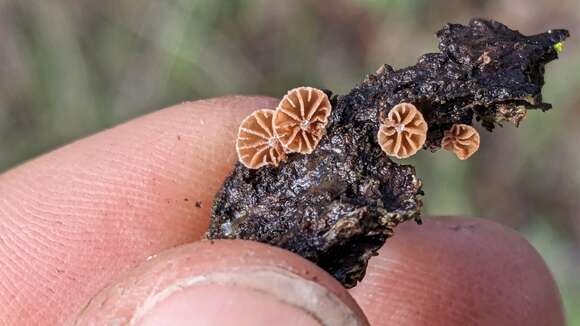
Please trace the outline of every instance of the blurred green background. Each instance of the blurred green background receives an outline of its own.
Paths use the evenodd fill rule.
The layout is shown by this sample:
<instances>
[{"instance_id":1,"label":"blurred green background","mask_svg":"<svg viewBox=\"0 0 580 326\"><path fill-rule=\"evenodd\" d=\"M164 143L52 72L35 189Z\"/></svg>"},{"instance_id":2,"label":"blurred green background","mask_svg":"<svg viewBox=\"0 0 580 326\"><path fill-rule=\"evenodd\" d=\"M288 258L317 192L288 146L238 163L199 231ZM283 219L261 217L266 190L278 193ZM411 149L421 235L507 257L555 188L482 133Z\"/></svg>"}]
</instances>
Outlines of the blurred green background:
<instances>
[{"instance_id":1,"label":"blurred green background","mask_svg":"<svg viewBox=\"0 0 580 326\"><path fill-rule=\"evenodd\" d=\"M328 88L343 94L384 62L399 68L413 64L422 53L436 51L434 32L448 22L466 23L473 16L494 18L528 34L539 33L551 28L567 28L573 34L559 60L547 66L544 98L555 106L549 113L531 112L520 128L508 125L490 134L482 130L482 148L470 161L460 162L448 153L421 153L411 160L425 184L425 214L465 214L493 219L517 229L528 238L546 260L560 285L570 325L580 325L580 116L580 48L576 38L580 33L580 2L576 0L544 1L508 0L382 0L283 1L273 0L133 0L21 1L0 0L0 171L78 138L157 109L183 101L227 94L261 94L279 97L292 87L306 85Z\"/></svg>"}]
</instances>

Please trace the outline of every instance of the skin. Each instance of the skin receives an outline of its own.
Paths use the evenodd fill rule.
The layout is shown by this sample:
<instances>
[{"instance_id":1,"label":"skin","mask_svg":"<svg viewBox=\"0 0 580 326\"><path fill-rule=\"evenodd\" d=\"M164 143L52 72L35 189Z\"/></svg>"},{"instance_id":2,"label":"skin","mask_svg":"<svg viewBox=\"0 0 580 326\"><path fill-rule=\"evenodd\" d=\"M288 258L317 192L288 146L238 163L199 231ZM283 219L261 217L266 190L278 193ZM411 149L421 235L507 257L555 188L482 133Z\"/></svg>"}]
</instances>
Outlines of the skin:
<instances>
[{"instance_id":1,"label":"skin","mask_svg":"<svg viewBox=\"0 0 580 326\"><path fill-rule=\"evenodd\" d=\"M371 259L367 276L359 286L347 292L330 276L309 262L287 251L248 241L199 241L207 228L212 198L235 163L234 141L238 125L245 116L257 109L276 107L278 100L264 97L228 97L182 104L156 112L65 146L0 175L0 325L103 324L107 323L166 324L253 325L257 324L312 325L339 320L344 324L401 325L565 325L558 289L544 262L534 249L517 233L493 222L471 218L426 218L422 227L410 222L398 227L378 256ZM279 293L273 293L284 281L290 285Z\"/></svg>"}]
</instances>

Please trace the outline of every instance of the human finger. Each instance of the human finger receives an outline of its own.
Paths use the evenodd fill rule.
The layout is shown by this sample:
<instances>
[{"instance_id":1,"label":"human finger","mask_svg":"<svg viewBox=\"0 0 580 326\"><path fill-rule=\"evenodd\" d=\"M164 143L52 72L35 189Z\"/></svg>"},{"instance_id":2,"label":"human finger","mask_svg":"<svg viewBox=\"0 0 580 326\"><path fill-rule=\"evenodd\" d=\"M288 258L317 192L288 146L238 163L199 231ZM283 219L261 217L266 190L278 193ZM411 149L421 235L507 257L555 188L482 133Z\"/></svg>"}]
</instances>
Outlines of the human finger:
<instances>
[{"instance_id":1,"label":"human finger","mask_svg":"<svg viewBox=\"0 0 580 326\"><path fill-rule=\"evenodd\" d=\"M241 120L253 110L276 107L277 99L239 96L184 103L145 116L70 144L0 175L0 308L0 324L59 324L63 317L80 310L80 305L113 279L151 255L170 247L199 239L206 230L212 198L236 160L234 145L237 128Z\"/></svg>"},{"instance_id":2,"label":"human finger","mask_svg":"<svg viewBox=\"0 0 580 326\"><path fill-rule=\"evenodd\" d=\"M99 293L73 322L79 325L137 324L150 325L334 325L368 325L363 313L348 293L334 278L310 262L288 251L252 241L232 240L203 241L179 247L162 253L132 271L121 280Z\"/></svg>"},{"instance_id":3,"label":"human finger","mask_svg":"<svg viewBox=\"0 0 580 326\"><path fill-rule=\"evenodd\" d=\"M552 326L564 325L563 311L558 289L545 263L533 247L517 233L497 223L482 219L453 217L425 218L423 225L405 223L397 227L394 237L388 240L378 256L371 259L365 279L350 292L360 305L373 326L390 325L540 325Z\"/></svg>"}]
</instances>

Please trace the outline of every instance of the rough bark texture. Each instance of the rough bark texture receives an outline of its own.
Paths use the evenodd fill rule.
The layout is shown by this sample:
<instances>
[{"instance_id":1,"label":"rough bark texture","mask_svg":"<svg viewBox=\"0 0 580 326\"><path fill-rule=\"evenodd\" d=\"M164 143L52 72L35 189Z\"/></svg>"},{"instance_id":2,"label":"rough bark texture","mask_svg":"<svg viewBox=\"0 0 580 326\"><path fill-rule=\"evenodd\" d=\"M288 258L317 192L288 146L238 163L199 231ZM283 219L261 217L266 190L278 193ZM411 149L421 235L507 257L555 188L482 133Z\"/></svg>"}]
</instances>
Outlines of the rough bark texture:
<instances>
[{"instance_id":1,"label":"rough bark texture","mask_svg":"<svg viewBox=\"0 0 580 326\"><path fill-rule=\"evenodd\" d=\"M416 65L395 71L386 64L346 95L332 97L333 108L326 135L311 155L290 154L288 161L277 168L269 167L251 171L238 163L216 198L207 237L211 239L230 238L255 240L288 249L314 262L333 275L348 288L363 278L368 261L392 234L395 226L401 222L412 219L419 221L421 205L421 184L412 166L395 164L380 149L376 137L380 122L397 103L406 102L415 104L428 122L429 130L425 149L439 150L443 133L457 123L472 124L474 118L490 131L503 120L519 124L529 108L549 109L550 105L542 102L541 93L545 63L558 58L554 45L568 37L566 30L552 30L542 34L527 37L497 22L478 19L465 26L451 23L438 32L440 53L423 54Z\"/></svg>"}]
</instances>

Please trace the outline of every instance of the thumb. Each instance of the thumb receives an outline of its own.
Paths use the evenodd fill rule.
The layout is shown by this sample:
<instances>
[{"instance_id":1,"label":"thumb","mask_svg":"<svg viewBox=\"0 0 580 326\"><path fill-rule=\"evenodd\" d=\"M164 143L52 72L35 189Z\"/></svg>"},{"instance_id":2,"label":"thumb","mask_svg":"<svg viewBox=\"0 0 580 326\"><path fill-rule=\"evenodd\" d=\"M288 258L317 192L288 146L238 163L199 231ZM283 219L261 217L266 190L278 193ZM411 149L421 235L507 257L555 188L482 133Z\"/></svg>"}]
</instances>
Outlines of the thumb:
<instances>
[{"instance_id":1,"label":"thumb","mask_svg":"<svg viewBox=\"0 0 580 326\"><path fill-rule=\"evenodd\" d=\"M127 324L158 325L162 324L183 325L369 325L360 309L344 288L328 274L308 261L289 252L263 244L247 241L222 241L203 241L169 250L150 260L131 272L122 280L102 291L88 304L76 321L77 324Z\"/></svg>"}]
</instances>

